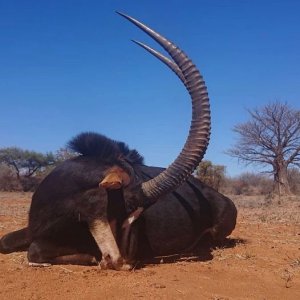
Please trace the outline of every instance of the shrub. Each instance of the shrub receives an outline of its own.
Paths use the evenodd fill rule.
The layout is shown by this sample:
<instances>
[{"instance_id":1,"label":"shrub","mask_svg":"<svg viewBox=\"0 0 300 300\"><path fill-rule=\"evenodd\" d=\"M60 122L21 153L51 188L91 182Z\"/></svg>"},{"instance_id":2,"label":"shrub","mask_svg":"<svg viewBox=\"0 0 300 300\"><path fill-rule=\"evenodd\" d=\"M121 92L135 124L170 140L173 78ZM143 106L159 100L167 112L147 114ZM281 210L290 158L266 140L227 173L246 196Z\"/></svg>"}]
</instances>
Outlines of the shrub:
<instances>
[{"instance_id":1,"label":"shrub","mask_svg":"<svg viewBox=\"0 0 300 300\"><path fill-rule=\"evenodd\" d=\"M0 164L0 190L3 191L20 191L22 190L22 186L16 176L15 172L9 167L3 164Z\"/></svg>"},{"instance_id":2,"label":"shrub","mask_svg":"<svg viewBox=\"0 0 300 300\"><path fill-rule=\"evenodd\" d=\"M267 195L272 193L273 187L273 182L267 175L251 173L247 172L233 178L226 178L224 186L222 190L224 193L238 195L250 195L248 196L255 195Z\"/></svg>"}]
</instances>

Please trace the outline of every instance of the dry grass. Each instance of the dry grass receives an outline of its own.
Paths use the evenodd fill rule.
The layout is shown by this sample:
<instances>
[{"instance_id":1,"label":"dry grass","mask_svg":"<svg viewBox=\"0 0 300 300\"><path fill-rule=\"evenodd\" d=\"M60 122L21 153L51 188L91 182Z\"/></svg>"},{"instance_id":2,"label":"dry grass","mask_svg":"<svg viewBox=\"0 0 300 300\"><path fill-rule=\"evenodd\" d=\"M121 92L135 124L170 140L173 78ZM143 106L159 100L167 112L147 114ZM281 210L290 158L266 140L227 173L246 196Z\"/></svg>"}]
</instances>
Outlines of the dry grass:
<instances>
[{"instance_id":1,"label":"dry grass","mask_svg":"<svg viewBox=\"0 0 300 300\"><path fill-rule=\"evenodd\" d=\"M300 224L300 196L292 196L284 198L267 198L264 196L240 196L232 195L234 196L229 196L234 202L243 218L249 220L253 222L262 223L279 223Z\"/></svg>"}]
</instances>

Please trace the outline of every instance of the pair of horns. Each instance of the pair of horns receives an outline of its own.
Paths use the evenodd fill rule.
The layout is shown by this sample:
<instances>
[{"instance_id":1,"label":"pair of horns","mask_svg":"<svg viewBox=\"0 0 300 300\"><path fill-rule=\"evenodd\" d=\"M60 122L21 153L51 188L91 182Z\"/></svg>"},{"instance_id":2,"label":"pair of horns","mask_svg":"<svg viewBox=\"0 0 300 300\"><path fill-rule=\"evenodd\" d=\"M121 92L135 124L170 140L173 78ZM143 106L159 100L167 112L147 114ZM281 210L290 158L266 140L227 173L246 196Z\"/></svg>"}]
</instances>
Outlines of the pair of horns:
<instances>
[{"instance_id":1,"label":"pair of horns","mask_svg":"<svg viewBox=\"0 0 300 300\"><path fill-rule=\"evenodd\" d=\"M169 58L141 42L133 41L142 47L164 63L176 74L185 86L190 95L192 104L192 118L188 136L183 148L179 155L170 166L156 177L142 184L142 189L143 193L147 198L156 199L165 194L171 191L180 185L190 176L204 156L209 142L211 122L209 100L206 85L199 71L186 54L173 43L158 33L137 20L123 13L117 12L119 14L142 30L152 38L165 49L172 59Z\"/></svg>"}]
</instances>

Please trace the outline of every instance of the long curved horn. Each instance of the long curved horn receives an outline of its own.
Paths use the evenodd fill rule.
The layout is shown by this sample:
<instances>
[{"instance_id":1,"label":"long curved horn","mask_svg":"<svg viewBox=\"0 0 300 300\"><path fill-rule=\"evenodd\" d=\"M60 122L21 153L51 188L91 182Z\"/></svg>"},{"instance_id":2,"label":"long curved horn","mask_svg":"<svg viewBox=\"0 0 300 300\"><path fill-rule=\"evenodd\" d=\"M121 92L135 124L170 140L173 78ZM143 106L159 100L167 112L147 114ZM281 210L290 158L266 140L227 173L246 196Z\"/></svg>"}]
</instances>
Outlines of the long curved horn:
<instances>
[{"instance_id":1,"label":"long curved horn","mask_svg":"<svg viewBox=\"0 0 300 300\"><path fill-rule=\"evenodd\" d=\"M177 64L173 61L156 50L152 48L145 44L135 40L131 40L135 43L147 51L155 57L161 61L166 65L179 77L181 81L185 84L185 78Z\"/></svg>"},{"instance_id":2,"label":"long curved horn","mask_svg":"<svg viewBox=\"0 0 300 300\"><path fill-rule=\"evenodd\" d=\"M147 198L156 199L162 195L171 191L177 187L188 178L203 158L209 142L211 120L210 119L210 109L207 89L200 73L196 67L183 51L174 44L161 35L135 19L122 13L116 12L131 22L145 32L163 47L167 51L181 71L185 80L183 82L191 97L192 103L192 120L188 136L184 146L181 152L171 165L164 171L154 178L142 184L142 191Z\"/></svg>"}]
</instances>

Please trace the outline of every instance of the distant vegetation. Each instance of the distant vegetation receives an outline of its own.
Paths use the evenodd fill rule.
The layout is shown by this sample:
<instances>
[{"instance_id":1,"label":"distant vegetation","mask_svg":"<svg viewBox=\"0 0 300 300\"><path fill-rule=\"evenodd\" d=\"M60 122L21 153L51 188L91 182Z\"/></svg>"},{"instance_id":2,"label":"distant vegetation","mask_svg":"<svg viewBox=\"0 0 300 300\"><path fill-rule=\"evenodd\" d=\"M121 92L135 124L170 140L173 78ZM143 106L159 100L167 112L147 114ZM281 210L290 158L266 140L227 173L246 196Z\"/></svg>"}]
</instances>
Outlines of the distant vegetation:
<instances>
[{"instance_id":1,"label":"distant vegetation","mask_svg":"<svg viewBox=\"0 0 300 300\"><path fill-rule=\"evenodd\" d=\"M0 190L5 191L34 191L43 178L56 166L65 160L75 156L75 154L63 148L59 150L54 154L51 153L45 154L13 148L4 148L0 150ZM274 188L274 183L272 178L269 174L259 173L252 173L246 172L234 177L230 177L226 175L226 167L222 165L215 165L210 161L204 160L199 165L194 176L218 191L230 195L272 195ZM300 172L298 168L292 168L288 170L288 178L291 192L295 194L300 194Z\"/></svg>"},{"instance_id":2,"label":"distant vegetation","mask_svg":"<svg viewBox=\"0 0 300 300\"><path fill-rule=\"evenodd\" d=\"M211 161L205 160L203 160L199 165L196 170L195 175L195 177L199 179L206 184L211 187L218 191L223 187L226 180L225 171L226 170L225 166L221 165L214 165Z\"/></svg>"},{"instance_id":3,"label":"distant vegetation","mask_svg":"<svg viewBox=\"0 0 300 300\"><path fill-rule=\"evenodd\" d=\"M54 154L50 153L45 154L33 151L25 150L16 147L0 148L0 190L5 191L34 191L43 178L56 166L63 161L75 155L75 154L63 148L59 150Z\"/></svg>"},{"instance_id":4,"label":"distant vegetation","mask_svg":"<svg viewBox=\"0 0 300 300\"><path fill-rule=\"evenodd\" d=\"M226 175L226 170L225 166L215 165L209 161L202 161L199 165L195 173L195 177L210 186L214 188L222 193L229 195L246 195L250 196L255 195L260 195L271 196L275 194L274 189L274 183L273 179L270 174L262 173L256 173L246 172L234 177L230 177ZM300 170L297 168L288 169L288 179L290 187L291 193L300 195Z\"/></svg>"},{"instance_id":5,"label":"distant vegetation","mask_svg":"<svg viewBox=\"0 0 300 300\"><path fill-rule=\"evenodd\" d=\"M290 107L285 103L275 102L257 109L249 110L250 120L235 126L234 130L238 136L238 141L235 146L228 150L227 154L238 159L246 164L257 164L263 172L255 174L247 172L235 177L227 177L226 172L226 167L222 165L216 165L209 161L203 160L193 175L208 185L225 194L246 195L279 195L300 194L300 111ZM9 191L19 190L24 191L33 191L44 177L59 163L76 155L64 148L58 150L55 154L51 153L44 154L13 147L0 149L0 190Z\"/></svg>"}]
</instances>

